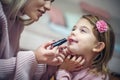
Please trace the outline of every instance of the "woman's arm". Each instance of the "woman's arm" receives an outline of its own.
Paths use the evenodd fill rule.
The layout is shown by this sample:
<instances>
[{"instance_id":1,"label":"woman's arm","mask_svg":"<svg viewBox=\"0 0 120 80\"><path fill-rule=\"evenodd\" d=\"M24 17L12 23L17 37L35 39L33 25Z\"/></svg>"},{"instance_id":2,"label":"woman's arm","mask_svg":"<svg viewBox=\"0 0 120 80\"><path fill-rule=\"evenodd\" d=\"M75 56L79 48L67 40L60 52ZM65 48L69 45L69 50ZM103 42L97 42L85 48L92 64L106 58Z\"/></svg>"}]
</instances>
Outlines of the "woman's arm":
<instances>
[{"instance_id":1,"label":"woman's arm","mask_svg":"<svg viewBox=\"0 0 120 80\"><path fill-rule=\"evenodd\" d=\"M15 64L16 58L12 57L14 58L6 59L0 59L0 79L4 79L8 77L8 75L10 75L14 73L15 69L16 62Z\"/></svg>"},{"instance_id":2,"label":"woman's arm","mask_svg":"<svg viewBox=\"0 0 120 80\"><path fill-rule=\"evenodd\" d=\"M20 79L23 80L31 80L35 71L36 67L37 69L37 64L35 56L33 52L34 51L20 51L17 56L16 59L16 64L15 77L16 80Z\"/></svg>"},{"instance_id":3,"label":"woman's arm","mask_svg":"<svg viewBox=\"0 0 120 80\"><path fill-rule=\"evenodd\" d=\"M8 78L12 76L14 76L14 79L16 80L20 80L18 79L23 80L31 80L35 71L36 67L37 67L37 63L33 52L31 51L22 51L18 53L17 57L13 57L9 59L0 59L0 79L4 79Z\"/></svg>"}]
</instances>

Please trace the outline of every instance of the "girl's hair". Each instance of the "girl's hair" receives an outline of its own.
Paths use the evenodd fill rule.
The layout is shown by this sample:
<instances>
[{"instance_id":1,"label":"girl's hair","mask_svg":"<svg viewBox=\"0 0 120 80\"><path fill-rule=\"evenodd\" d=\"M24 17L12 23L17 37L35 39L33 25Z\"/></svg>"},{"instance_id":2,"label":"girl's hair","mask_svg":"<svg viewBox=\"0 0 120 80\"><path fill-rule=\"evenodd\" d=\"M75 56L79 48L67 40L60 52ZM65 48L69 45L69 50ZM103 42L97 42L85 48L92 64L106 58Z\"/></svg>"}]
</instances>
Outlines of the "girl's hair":
<instances>
[{"instance_id":1,"label":"girl's hair","mask_svg":"<svg viewBox=\"0 0 120 80\"><path fill-rule=\"evenodd\" d=\"M109 23L104 20L105 21L107 23L108 30L106 32L100 33L97 28L96 26L96 22L100 20L103 20L103 19L100 18L96 16L92 15L84 15L81 17L86 19L94 26L93 31L93 32L95 36L98 40L98 41L103 42L105 43L105 47L97 56L94 60L93 62L93 66L95 69L96 67L98 71L102 71L104 73L108 72L107 68L107 64L108 62L111 58L113 54L115 40L115 36L112 28L110 25L111 24L108 24Z\"/></svg>"},{"instance_id":2,"label":"girl's hair","mask_svg":"<svg viewBox=\"0 0 120 80\"><path fill-rule=\"evenodd\" d=\"M30 19L28 20L23 19L17 14L22 13L22 10L24 6L29 0L1 0L1 1L4 7L5 4L5 10L4 10L7 18L8 20L12 20L13 21L13 25L16 19L20 19L23 23L27 25L33 23L33 20ZM6 8L6 6L7 6L7 7Z\"/></svg>"}]
</instances>

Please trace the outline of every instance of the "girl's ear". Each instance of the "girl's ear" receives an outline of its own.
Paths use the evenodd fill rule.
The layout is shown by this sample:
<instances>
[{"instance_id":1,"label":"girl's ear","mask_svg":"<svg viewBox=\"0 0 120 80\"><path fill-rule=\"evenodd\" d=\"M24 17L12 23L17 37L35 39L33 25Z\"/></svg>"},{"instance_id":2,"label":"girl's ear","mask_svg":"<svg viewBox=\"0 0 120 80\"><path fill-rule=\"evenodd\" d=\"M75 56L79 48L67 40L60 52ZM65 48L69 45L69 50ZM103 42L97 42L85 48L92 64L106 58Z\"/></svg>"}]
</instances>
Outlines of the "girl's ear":
<instances>
[{"instance_id":1,"label":"girl's ear","mask_svg":"<svg viewBox=\"0 0 120 80\"><path fill-rule=\"evenodd\" d=\"M101 51L105 48L105 43L103 42L98 42L96 46L93 48L93 52L97 52L97 53Z\"/></svg>"}]
</instances>

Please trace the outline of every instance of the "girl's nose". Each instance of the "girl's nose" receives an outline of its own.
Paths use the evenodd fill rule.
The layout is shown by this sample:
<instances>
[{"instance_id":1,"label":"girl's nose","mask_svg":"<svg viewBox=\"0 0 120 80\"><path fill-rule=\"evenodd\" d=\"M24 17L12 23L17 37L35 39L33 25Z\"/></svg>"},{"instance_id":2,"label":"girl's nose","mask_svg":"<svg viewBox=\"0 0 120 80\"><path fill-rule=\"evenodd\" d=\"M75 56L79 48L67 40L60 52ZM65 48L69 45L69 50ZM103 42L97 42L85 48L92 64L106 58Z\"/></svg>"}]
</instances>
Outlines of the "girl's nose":
<instances>
[{"instance_id":1,"label":"girl's nose","mask_svg":"<svg viewBox=\"0 0 120 80\"><path fill-rule=\"evenodd\" d=\"M72 31L70 35L74 35L75 33L75 31Z\"/></svg>"}]
</instances>

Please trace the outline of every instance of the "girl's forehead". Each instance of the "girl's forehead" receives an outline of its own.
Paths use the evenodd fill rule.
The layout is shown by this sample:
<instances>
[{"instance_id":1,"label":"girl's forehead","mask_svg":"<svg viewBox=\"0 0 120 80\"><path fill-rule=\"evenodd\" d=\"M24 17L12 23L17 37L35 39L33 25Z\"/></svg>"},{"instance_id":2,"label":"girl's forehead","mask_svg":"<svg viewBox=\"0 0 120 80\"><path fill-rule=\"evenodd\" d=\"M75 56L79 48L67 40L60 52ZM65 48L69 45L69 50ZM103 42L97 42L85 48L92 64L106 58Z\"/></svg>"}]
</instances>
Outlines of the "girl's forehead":
<instances>
[{"instance_id":1,"label":"girl's forehead","mask_svg":"<svg viewBox=\"0 0 120 80\"><path fill-rule=\"evenodd\" d=\"M81 20L80 18L76 25L77 26L81 27L80 26L90 27L88 28L93 28L93 25L86 19L82 18Z\"/></svg>"},{"instance_id":2,"label":"girl's forehead","mask_svg":"<svg viewBox=\"0 0 120 80\"><path fill-rule=\"evenodd\" d=\"M82 22L86 23L90 23L87 19L83 18L81 18L77 21L80 22L81 22L84 23Z\"/></svg>"}]
</instances>

